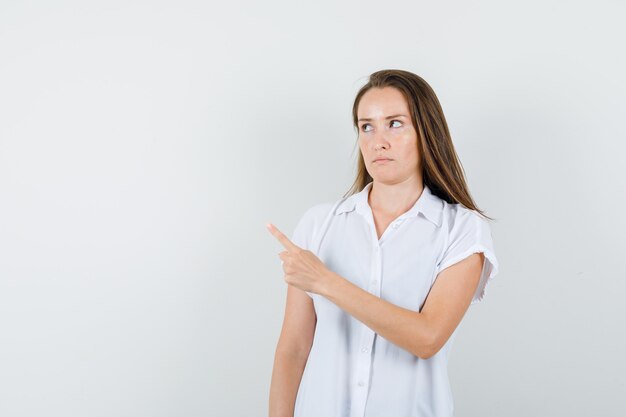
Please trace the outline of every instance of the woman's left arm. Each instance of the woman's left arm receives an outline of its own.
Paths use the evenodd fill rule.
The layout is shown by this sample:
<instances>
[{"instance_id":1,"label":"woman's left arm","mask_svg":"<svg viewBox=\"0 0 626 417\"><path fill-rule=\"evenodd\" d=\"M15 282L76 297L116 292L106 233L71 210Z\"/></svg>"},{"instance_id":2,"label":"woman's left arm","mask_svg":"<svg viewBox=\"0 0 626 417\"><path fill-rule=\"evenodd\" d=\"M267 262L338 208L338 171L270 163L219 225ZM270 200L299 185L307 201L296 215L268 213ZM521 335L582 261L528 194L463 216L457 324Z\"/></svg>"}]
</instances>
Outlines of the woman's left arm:
<instances>
[{"instance_id":1,"label":"woman's left arm","mask_svg":"<svg viewBox=\"0 0 626 417\"><path fill-rule=\"evenodd\" d=\"M410 310L388 302L364 290L332 271L328 271L318 293L326 298L386 339L421 358L426 359L436 354L446 342L461 321L471 302L474 293L479 283L484 257L484 253L476 253L448 267L439 273L429 293L421 312Z\"/></svg>"},{"instance_id":2,"label":"woman's left arm","mask_svg":"<svg viewBox=\"0 0 626 417\"><path fill-rule=\"evenodd\" d=\"M483 252L473 254L439 272L435 281L420 312L407 309L388 302L364 290L327 268L315 254L296 245L285 235L270 223L267 227L286 250L278 254L283 262L286 282L303 290L320 294L357 319L386 339L421 358L426 359L436 354L446 342L460 322L469 306L479 283L484 259Z\"/></svg>"}]
</instances>

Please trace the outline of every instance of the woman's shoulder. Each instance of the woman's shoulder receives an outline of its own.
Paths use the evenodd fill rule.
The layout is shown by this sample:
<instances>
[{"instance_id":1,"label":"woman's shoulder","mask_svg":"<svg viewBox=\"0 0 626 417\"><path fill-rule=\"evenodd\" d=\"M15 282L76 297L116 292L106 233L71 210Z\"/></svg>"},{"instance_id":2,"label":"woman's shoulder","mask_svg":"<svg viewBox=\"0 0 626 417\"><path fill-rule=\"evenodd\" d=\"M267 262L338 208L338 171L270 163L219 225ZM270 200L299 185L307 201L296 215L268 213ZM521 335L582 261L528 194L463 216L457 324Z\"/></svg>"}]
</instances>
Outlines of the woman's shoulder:
<instances>
[{"instance_id":1,"label":"woman's shoulder","mask_svg":"<svg viewBox=\"0 0 626 417\"><path fill-rule=\"evenodd\" d=\"M325 218L327 214L329 214L336 202L319 202L321 203L316 203L312 205L305 209L302 215L302 218L306 218L310 220L317 220Z\"/></svg>"},{"instance_id":2,"label":"woman's shoulder","mask_svg":"<svg viewBox=\"0 0 626 417\"><path fill-rule=\"evenodd\" d=\"M292 236L292 241L301 247L306 248L311 248L314 236L316 235L318 230L322 227L328 217L331 216L336 204L335 202L321 202L308 207L300 217Z\"/></svg>"},{"instance_id":3,"label":"woman's shoulder","mask_svg":"<svg viewBox=\"0 0 626 417\"><path fill-rule=\"evenodd\" d=\"M483 227L488 225L486 218L484 217L477 211L466 207L460 203L455 203L453 204L443 201L443 220L447 230L452 230L461 228L474 227L479 225Z\"/></svg>"}]
</instances>

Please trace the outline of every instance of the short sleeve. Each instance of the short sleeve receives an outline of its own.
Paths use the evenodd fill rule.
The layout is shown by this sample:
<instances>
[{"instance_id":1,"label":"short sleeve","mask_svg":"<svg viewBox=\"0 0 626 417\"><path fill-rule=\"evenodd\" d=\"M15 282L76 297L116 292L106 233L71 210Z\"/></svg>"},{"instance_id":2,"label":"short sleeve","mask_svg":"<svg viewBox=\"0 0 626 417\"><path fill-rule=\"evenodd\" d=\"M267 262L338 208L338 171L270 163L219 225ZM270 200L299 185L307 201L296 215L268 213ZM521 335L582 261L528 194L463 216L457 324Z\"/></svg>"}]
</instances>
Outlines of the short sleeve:
<instances>
[{"instance_id":1,"label":"short sleeve","mask_svg":"<svg viewBox=\"0 0 626 417\"><path fill-rule=\"evenodd\" d=\"M315 228L316 220L315 212L319 210L316 205L305 211L303 215L300 218L291 236L290 240L298 246L304 249L311 250L311 244ZM312 298L313 298L312 294L306 291L304 292Z\"/></svg>"},{"instance_id":2,"label":"short sleeve","mask_svg":"<svg viewBox=\"0 0 626 417\"><path fill-rule=\"evenodd\" d=\"M309 249L312 236L312 225L310 213L310 208L301 216L294 230L290 240L298 246L304 249Z\"/></svg>"},{"instance_id":3,"label":"short sleeve","mask_svg":"<svg viewBox=\"0 0 626 417\"><path fill-rule=\"evenodd\" d=\"M475 253L484 253L484 262L480 280L475 293L470 304L475 304L483 300L486 293L487 284L495 277L498 271L498 261L495 254L491 230L487 220L483 218L475 211L466 209L461 209L457 212L453 227L451 228L447 247L440 262L437 266L436 274L448 267L462 260Z\"/></svg>"}]
</instances>

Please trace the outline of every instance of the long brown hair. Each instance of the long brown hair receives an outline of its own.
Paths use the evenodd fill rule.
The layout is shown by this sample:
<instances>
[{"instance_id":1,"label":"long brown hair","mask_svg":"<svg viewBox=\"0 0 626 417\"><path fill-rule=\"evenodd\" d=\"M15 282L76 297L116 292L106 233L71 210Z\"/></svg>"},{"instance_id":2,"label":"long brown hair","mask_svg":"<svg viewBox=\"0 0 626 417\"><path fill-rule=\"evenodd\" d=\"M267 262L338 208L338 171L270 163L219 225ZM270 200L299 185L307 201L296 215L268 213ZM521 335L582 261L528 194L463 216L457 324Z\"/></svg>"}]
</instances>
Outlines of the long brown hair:
<instances>
[{"instance_id":1,"label":"long brown hair","mask_svg":"<svg viewBox=\"0 0 626 417\"><path fill-rule=\"evenodd\" d=\"M469 192L462 166L455 150L443 111L436 94L427 82L419 76L407 71L395 69L387 69L374 72L369 76L369 80L358 92L355 98L352 111L353 117L353 122L358 134L358 122L357 109L363 95L371 88L393 87L399 90L405 97L408 103L412 122L418 134L417 146L421 161L422 176L424 184L429 187L432 193L451 204L460 203L467 208L476 211L486 218L494 220L477 207ZM357 176L351 188L343 197L359 192L373 179L367 171L361 152L358 152L358 159Z\"/></svg>"}]
</instances>

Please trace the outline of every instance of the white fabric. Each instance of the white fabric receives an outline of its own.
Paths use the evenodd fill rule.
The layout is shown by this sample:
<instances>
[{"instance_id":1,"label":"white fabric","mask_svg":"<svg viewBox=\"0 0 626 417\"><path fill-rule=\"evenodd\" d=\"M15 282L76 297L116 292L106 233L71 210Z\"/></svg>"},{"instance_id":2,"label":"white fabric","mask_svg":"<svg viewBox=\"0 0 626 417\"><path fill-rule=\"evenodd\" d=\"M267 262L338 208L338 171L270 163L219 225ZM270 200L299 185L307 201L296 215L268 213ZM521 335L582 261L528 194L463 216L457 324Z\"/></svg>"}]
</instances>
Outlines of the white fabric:
<instances>
[{"instance_id":1,"label":"white fabric","mask_svg":"<svg viewBox=\"0 0 626 417\"><path fill-rule=\"evenodd\" d=\"M323 203L312 206L302 215L291 238L294 243L315 253L328 268L365 290L403 308L420 311L439 271L476 252L484 252L485 260L479 285L471 304L482 301L487 283L495 276L498 270L489 224L478 213L458 204L450 204L433 194L427 185L413 207L393 221L378 241L371 209L367 200L372 181L360 192L331 203ZM294 417L453 417L453 400L447 373L448 356L456 331L441 350L429 359L422 359L388 341L321 295L306 292L313 300L317 317L314 340L297 394Z\"/></svg>"}]
</instances>

